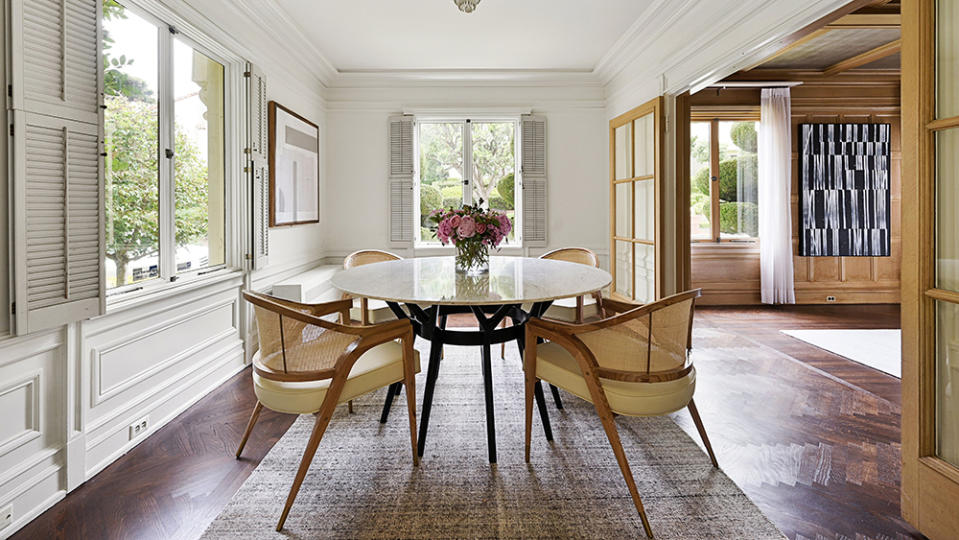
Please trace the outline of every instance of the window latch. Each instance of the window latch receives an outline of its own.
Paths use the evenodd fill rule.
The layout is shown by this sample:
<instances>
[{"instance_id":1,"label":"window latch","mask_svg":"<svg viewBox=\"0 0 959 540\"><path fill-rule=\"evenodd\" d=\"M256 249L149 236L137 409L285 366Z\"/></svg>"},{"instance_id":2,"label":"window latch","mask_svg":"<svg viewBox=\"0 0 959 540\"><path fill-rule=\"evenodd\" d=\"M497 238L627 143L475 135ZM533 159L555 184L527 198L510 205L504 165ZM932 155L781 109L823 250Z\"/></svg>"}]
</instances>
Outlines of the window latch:
<instances>
[{"instance_id":1,"label":"window latch","mask_svg":"<svg viewBox=\"0 0 959 540\"><path fill-rule=\"evenodd\" d=\"M714 182L718 180L718 177L716 176L711 176L711 182L712 180ZM169 150L168 151L169 153Z\"/></svg>"},{"instance_id":2,"label":"window latch","mask_svg":"<svg viewBox=\"0 0 959 540\"><path fill-rule=\"evenodd\" d=\"M174 151L170 149L165 149L165 154L166 158L171 159L175 156Z\"/></svg>"}]
</instances>

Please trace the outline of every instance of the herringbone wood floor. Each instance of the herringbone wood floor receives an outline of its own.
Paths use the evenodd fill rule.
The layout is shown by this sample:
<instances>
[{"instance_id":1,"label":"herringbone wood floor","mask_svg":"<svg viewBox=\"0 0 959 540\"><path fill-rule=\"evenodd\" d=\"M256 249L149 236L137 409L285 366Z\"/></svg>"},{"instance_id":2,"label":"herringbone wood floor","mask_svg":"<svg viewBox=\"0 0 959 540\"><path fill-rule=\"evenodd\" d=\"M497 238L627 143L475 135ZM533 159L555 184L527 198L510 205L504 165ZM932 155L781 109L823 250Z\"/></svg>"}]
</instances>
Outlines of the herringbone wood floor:
<instances>
[{"instance_id":1,"label":"herringbone wood floor","mask_svg":"<svg viewBox=\"0 0 959 540\"><path fill-rule=\"evenodd\" d=\"M922 538L899 518L899 380L778 333L781 328L890 328L899 326L898 306L807 306L784 308L700 308L697 313L696 328L718 328L735 336L702 338L699 347L716 347L715 356L700 364L697 401L722 467L791 539L830 538L881 539ZM240 462L232 455L255 401L247 369L226 383L21 530L14 539L81 538L196 538L220 511L252 470L293 421L292 417L264 411ZM697 440L693 423L680 413L675 420Z\"/></svg>"}]
</instances>

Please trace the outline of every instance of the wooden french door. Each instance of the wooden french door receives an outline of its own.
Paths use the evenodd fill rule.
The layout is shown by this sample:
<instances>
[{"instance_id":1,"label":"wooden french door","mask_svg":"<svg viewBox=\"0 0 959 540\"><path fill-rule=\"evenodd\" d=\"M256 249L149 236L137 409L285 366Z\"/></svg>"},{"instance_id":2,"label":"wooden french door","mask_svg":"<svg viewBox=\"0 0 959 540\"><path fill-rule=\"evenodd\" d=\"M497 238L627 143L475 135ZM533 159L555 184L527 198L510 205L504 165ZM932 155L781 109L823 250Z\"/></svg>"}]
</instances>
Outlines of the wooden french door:
<instances>
[{"instance_id":1,"label":"wooden french door","mask_svg":"<svg viewBox=\"0 0 959 540\"><path fill-rule=\"evenodd\" d=\"M610 266L613 278L611 293L615 298L641 303L654 301L661 296L661 277L662 272L660 223L662 162L661 156L663 125L661 96L610 121L610 167L611 227Z\"/></svg>"},{"instance_id":2,"label":"wooden french door","mask_svg":"<svg viewBox=\"0 0 959 540\"><path fill-rule=\"evenodd\" d=\"M902 323L903 327L902 492L902 516L932 540L959 538L959 0L904 0L902 18L903 208Z\"/></svg>"}]
</instances>

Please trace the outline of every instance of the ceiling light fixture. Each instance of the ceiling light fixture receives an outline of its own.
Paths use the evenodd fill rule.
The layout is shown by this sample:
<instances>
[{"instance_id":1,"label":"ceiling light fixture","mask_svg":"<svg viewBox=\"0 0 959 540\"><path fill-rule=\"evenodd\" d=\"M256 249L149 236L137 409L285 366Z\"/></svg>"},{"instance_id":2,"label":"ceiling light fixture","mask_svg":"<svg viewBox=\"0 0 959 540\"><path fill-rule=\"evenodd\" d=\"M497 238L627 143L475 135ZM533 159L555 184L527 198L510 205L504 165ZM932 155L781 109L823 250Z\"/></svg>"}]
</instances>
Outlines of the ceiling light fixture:
<instances>
[{"instance_id":1,"label":"ceiling light fixture","mask_svg":"<svg viewBox=\"0 0 959 540\"><path fill-rule=\"evenodd\" d=\"M459 10L465 13L472 13L481 0L454 0L455 5L457 6Z\"/></svg>"}]
</instances>

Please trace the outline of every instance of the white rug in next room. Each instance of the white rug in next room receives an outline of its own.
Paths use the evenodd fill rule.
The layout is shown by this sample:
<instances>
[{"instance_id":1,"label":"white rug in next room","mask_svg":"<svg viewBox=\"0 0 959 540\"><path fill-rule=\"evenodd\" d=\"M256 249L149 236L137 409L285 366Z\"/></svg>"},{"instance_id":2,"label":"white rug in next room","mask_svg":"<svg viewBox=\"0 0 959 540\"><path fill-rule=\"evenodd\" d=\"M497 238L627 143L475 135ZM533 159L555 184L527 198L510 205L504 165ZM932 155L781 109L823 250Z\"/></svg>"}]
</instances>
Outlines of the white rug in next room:
<instances>
[{"instance_id":1,"label":"white rug in next room","mask_svg":"<svg viewBox=\"0 0 959 540\"><path fill-rule=\"evenodd\" d=\"M901 379L901 331L897 329L845 329L841 330L783 330L781 332L833 353L884 372Z\"/></svg>"}]
</instances>

